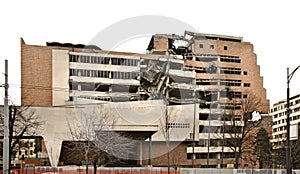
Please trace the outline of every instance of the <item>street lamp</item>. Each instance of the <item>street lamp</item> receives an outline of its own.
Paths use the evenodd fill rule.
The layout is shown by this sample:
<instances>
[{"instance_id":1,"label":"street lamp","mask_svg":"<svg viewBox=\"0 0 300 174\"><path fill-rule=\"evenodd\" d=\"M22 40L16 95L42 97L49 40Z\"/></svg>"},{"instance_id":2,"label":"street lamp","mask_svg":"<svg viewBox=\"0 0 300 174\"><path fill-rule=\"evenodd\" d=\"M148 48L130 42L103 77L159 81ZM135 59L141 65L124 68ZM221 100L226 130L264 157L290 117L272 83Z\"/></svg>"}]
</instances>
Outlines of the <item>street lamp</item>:
<instances>
[{"instance_id":1,"label":"street lamp","mask_svg":"<svg viewBox=\"0 0 300 174\"><path fill-rule=\"evenodd\" d=\"M290 159L291 155L290 156L291 151L290 142L290 95L290 91L289 84L294 74L299 68L300 66L299 66L293 70L292 73L289 73L289 68L287 68L287 118L286 123L287 121L286 136L286 172L287 174L291 174L291 163Z\"/></svg>"}]
</instances>

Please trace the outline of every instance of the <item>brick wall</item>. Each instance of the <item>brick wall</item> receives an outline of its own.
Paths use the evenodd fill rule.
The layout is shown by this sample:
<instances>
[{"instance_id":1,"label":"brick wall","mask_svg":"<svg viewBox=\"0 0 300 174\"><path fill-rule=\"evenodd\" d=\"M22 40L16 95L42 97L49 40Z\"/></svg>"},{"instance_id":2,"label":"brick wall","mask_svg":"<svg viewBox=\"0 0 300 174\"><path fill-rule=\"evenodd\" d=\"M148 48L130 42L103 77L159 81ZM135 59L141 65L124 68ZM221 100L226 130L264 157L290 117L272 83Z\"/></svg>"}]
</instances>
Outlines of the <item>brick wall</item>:
<instances>
[{"instance_id":1,"label":"brick wall","mask_svg":"<svg viewBox=\"0 0 300 174\"><path fill-rule=\"evenodd\" d=\"M23 39L21 38L21 105L42 106L51 106L52 104L52 48L43 46L26 45Z\"/></svg>"}]
</instances>

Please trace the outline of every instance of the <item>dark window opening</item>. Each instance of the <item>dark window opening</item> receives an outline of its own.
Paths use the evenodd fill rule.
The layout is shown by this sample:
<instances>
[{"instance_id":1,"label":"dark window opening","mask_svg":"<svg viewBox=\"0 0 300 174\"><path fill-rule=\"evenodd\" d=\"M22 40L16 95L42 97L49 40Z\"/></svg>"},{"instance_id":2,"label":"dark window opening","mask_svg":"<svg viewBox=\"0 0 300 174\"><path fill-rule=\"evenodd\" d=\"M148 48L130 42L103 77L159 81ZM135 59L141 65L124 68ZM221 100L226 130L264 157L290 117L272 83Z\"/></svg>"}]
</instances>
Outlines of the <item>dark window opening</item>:
<instances>
[{"instance_id":1,"label":"dark window opening","mask_svg":"<svg viewBox=\"0 0 300 174\"><path fill-rule=\"evenodd\" d=\"M110 85L101 84L97 84L96 87L95 91L104 92L108 92L110 87Z\"/></svg>"},{"instance_id":2,"label":"dark window opening","mask_svg":"<svg viewBox=\"0 0 300 174\"><path fill-rule=\"evenodd\" d=\"M183 66L183 64L171 62L170 65L170 69L172 69L181 70Z\"/></svg>"},{"instance_id":3,"label":"dark window opening","mask_svg":"<svg viewBox=\"0 0 300 174\"><path fill-rule=\"evenodd\" d=\"M204 113L200 113L199 116L199 120L208 120L208 118L209 114Z\"/></svg>"},{"instance_id":4,"label":"dark window opening","mask_svg":"<svg viewBox=\"0 0 300 174\"><path fill-rule=\"evenodd\" d=\"M70 82L69 85L69 90L78 90L78 83L74 82Z\"/></svg>"},{"instance_id":5,"label":"dark window opening","mask_svg":"<svg viewBox=\"0 0 300 174\"><path fill-rule=\"evenodd\" d=\"M95 87L94 84L88 83L82 83L81 86L81 91L94 91Z\"/></svg>"}]
</instances>

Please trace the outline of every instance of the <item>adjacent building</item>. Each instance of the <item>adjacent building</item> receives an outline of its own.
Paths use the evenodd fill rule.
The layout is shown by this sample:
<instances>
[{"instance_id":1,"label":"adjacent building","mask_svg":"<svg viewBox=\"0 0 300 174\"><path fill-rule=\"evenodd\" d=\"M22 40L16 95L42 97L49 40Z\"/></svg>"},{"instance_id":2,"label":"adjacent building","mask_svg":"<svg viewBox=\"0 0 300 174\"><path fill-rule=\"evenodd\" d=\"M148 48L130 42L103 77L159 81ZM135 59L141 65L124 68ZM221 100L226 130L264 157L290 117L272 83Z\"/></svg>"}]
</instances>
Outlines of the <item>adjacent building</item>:
<instances>
[{"instance_id":1,"label":"adjacent building","mask_svg":"<svg viewBox=\"0 0 300 174\"><path fill-rule=\"evenodd\" d=\"M89 104L104 105L113 105L123 107L132 103L142 113L148 111L142 109L145 103L149 107L154 106L160 109L152 113L153 117L164 118L165 124L158 120L151 122L152 127L146 127L141 120L135 122L137 126L142 125L137 131L143 131L152 130L144 138L144 148L139 149L141 159L137 164L142 165L148 165L150 160L144 160L143 156L151 157L155 152L155 148L163 151L163 145L166 140L165 129L171 134L170 139L172 151L180 155L170 155L181 159L176 159L176 166L182 166L232 168L234 163L234 155L231 148L223 144L224 140L232 138L232 131L226 127L238 126L243 127L243 116L249 112L269 113L269 102L266 97L266 91L263 85L263 79L260 75L260 68L257 64L257 58L251 43L245 41L240 37L196 33L186 31L183 36L178 35L158 34L153 35L147 48L147 54L141 54L124 52L106 51L92 45L84 45L66 44L51 42L44 46L27 45L21 38L21 101L22 105L51 108L81 106ZM167 165L166 154L155 156L151 162L153 166ZM257 104L245 110L246 101ZM123 110L127 118L136 118L135 112L132 116ZM166 112L160 112L165 109L159 105L167 106ZM51 112L47 112L47 118L51 119ZM124 126L127 122L119 122ZM127 126L126 131L132 131ZM116 110L121 113L116 106ZM57 116L61 115L56 112Z\"/></svg>"},{"instance_id":2,"label":"adjacent building","mask_svg":"<svg viewBox=\"0 0 300 174\"><path fill-rule=\"evenodd\" d=\"M272 143L275 149L285 147L286 137L286 129L287 109L287 103L285 99L274 104L273 105L270 110L270 113L273 117L273 124L272 129L273 127L272 136ZM298 139L298 126L300 122L300 94L293 96L290 99L290 118L291 132L290 136L291 140L295 140Z\"/></svg>"}]
</instances>

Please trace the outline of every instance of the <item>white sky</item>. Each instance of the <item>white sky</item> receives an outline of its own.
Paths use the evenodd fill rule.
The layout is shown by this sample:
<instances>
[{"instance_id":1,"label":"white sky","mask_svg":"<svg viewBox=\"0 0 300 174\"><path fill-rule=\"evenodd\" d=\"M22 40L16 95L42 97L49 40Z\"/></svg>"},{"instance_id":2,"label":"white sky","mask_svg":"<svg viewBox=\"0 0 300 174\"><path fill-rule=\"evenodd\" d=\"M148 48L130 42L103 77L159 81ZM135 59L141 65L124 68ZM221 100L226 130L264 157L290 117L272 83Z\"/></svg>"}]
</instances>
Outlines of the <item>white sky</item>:
<instances>
[{"instance_id":1,"label":"white sky","mask_svg":"<svg viewBox=\"0 0 300 174\"><path fill-rule=\"evenodd\" d=\"M120 0L100 1L83 1L69 0L61 1L55 0L41 1L23 0L16 1L13 0L9 1L0 1L0 84L4 82L4 59L9 59L9 80L10 86L9 90L10 100L18 104L20 103L20 37L23 37L27 44L40 45L53 41L62 42L86 44L99 32L112 24L128 18L144 15L160 15L174 18L186 23L197 29L201 33L205 33L227 35L243 37L243 40L254 44L254 50L258 58L258 63L261 69L261 74L264 78L264 86L267 90L267 97L273 105L273 103L286 98L286 68L290 67L291 70L300 65L300 55L298 54L300 37L300 29L299 20L300 12L297 0L287 0L283 1L253 0L246 1L236 0L209 0L205 1L197 0L178 0L168 1L156 0L146 1L134 0L124 1ZM138 40L134 41L130 41L121 46L123 51L142 52L146 49L148 42L139 42ZM300 72L297 72L290 83L291 89L291 96L300 93ZM2 99L4 95L2 87L0 90L0 104L4 104Z\"/></svg>"}]
</instances>

